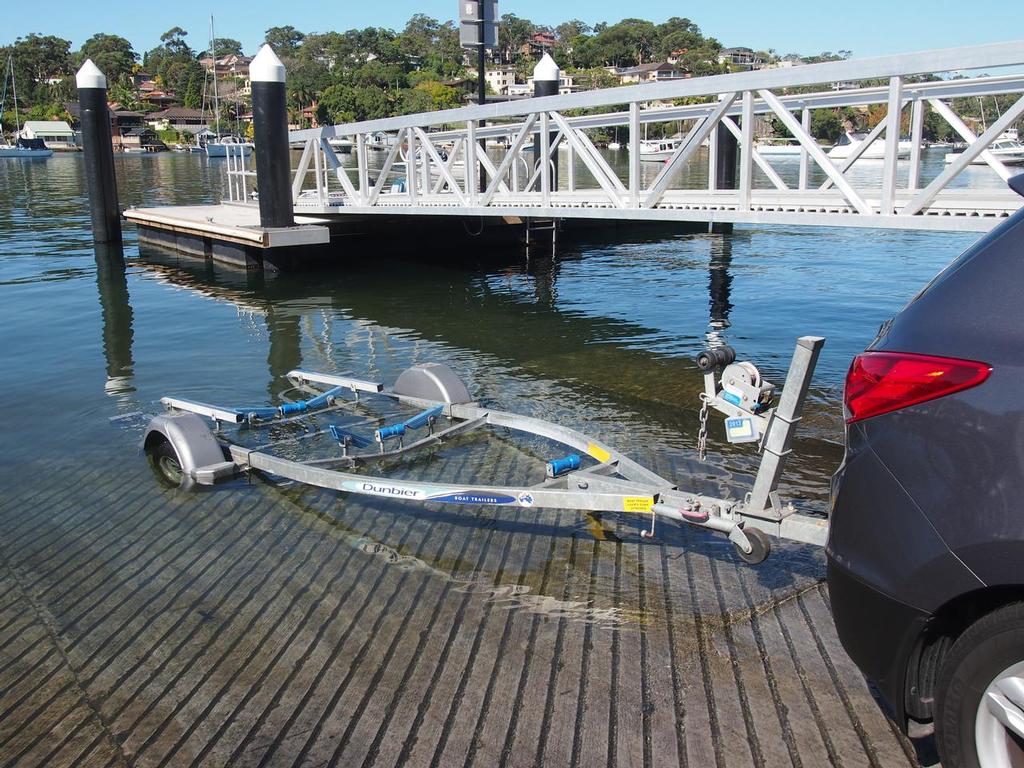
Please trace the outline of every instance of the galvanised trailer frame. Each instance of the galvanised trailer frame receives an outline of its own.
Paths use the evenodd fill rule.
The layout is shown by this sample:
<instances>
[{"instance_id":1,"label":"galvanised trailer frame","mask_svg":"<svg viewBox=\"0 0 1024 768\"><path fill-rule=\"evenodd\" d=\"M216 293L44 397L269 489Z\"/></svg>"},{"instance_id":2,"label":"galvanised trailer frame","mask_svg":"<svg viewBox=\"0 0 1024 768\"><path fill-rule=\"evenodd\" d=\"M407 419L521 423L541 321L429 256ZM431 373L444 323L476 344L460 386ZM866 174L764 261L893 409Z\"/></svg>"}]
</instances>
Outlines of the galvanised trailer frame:
<instances>
[{"instance_id":1,"label":"galvanised trailer frame","mask_svg":"<svg viewBox=\"0 0 1024 768\"><path fill-rule=\"evenodd\" d=\"M143 447L167 479L186 485L212 484L240 473L255 471L340 492L417 502L547 508L650 515L650 526L641 535L653 537L656 519L690 524L727 534L740 557L753 564L763 561L771 551L767 534L823 546L828 532L825 519L796 513L792 505L781 506L777 489L823 339L819 337L799 338L778 405L769 407L775 391L750 363L734 363L735 353L728 347L716 347L697 358L704 375L701 439L706 435L706 416L709 408L727 415L727 429L759 444L763 455L753 488L741 500L720 498L686 490L645 467L600 440L545 420L484 407L473 401L465 386L448 367L435 363L411 367L400 376L393 387L345 376L294 370L287 375L294 386L312 397L275 407L228 408L172 397L161 399L168 412L150 420ZM413 481L357 472L356 468L439 444L455 436L486 427L505 428L555 441L578 453L548 463L548 478L540 484L517 486ZM297 438L291 437L250 448L232 441L222 428L230 423L247 430L310 420L352 406L363 394L426 410L400 423L375 428L373 440L341 427L316 428L297 439L331 434L340 446L340 456L300 461L276 455L272 450ZM404 439L422 431L423 435L406 444ZM201 417L213 420L212 430Z\"/></svg>"}]
</instances>

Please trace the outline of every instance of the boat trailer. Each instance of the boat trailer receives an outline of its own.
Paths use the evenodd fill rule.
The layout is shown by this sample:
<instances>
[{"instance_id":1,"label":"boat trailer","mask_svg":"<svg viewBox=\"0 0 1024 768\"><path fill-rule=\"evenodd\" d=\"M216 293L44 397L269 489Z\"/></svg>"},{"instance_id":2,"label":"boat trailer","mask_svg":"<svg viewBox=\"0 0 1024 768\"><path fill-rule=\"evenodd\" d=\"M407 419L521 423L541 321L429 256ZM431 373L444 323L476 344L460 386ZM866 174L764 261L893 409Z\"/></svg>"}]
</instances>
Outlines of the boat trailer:
<instances>
[{"instance_id":1,"label":"boat trailer","mask_svg":"<svg viewBox=\"0 0 1024 768\"><path fill-rule=\"evenodd\" d=\"M646 538L653 537L657 518L725 533L744 562L761 563L771 551L769 535L824 546L827 534L827 520L797 513L791 504L782 506L777 490L824 338L808 336L799 339L777 405L775 387L763 379L752 362L735 362L735 352L728 346L716 346L698 355L697 364L704 376L699 451L704 454L709 409L724 414L728 441L758 443L762 456L753 487L741 500L717 498L681 488L599 440L548 421L487 408L474 401L464 383L448 367L433 362L404 370L393 386L343 376L294 369L286 377L303 397L275 407L221 407L173 397L161 398L167 413L151 418L144 439L144 450L163 479L179 486L211 485L244 473L254 472L346 493L443 504L509 506L649 515L651 524L640 532ZM408 481L360 471L487 427L502 428L543 438L567 447L573 452L547 462L544 482L534 485L514 486ZM330 441L331 456L298 460L281 456L274 449L309 445L312 438ZM388 424L386 417L365 415L366 399L383 398L395 406L419 412ZM274 428L286 434L250 447L234 441L248 434L265 435ZM341 415L349 420L342 424L328 423Z\"/></svg>"}]
</instances>

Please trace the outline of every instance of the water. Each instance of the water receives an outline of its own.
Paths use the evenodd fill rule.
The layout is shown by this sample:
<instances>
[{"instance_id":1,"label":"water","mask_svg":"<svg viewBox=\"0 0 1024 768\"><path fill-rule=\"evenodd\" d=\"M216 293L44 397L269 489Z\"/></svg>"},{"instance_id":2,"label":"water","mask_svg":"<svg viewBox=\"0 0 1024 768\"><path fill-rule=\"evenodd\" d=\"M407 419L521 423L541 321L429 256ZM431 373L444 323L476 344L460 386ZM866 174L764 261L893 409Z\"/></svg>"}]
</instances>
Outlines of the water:
<instances>
[{"instance_id":1,"label":"water","mask_svg":"<svg viewBox=\"0 0 1024 768\"><path fill-rule=\"evenodd\" d=\"M560 422L603 439L690 488L735 496L748 490L757 462L749 448L727 446L717 418L711 428L712 448L705 464L695 456L700 376L692 360L709 338L725 340L781 386L797 335L827 336L783 495L812 510L826 510L829 478L842 457L841 388L846 366L886 319L977 236L940 233L742 226L730 237L690 234L647 241L566 244L555 259L463 252L427 264L383 245L369 253L341 251L334 269L303 274L246 274L138 247L135 229L126 226L123 255L92 250L81 157L58 155L42 163L0 162L0 319L3 329L1 380L7 406L0 441L4 563L50 618L73 666L81 661L92 696L117 698L124 660L117 637L145 638L146 626L169 633L198 609L216 639L234 622L232 581L222 576L183 607L151 591L154 584L204 578L210 564L228 560L237 531L263 531L249 546L253 560L307 575L310 585L293 596L341 594L349 576L324 593L312 545L369 553L383 567L443 579L442 609L466 598L551 618L610 626L673 627L688 638L702 611L729 615L811 586L824 574L820 551L783 543L761 569L742 569L721 537L662 527L664 571L651 564L636 533L642 518L594 520L566 513L527 513L459 508L446 511L245 482L186 497L156 484L139 451L145 414L160 411L159 397L170 394L226 404L275 402L285 387L280 376L296 365L390 382L410 364L434 360L455 368L483 403ZM168 154L116 159L122 205L212 202L220 197L222 167L200 156ZM480 454L458 451L424 471L452 470L464 481L536 474L538 467L498 446ZM196 532L181 539L198 548L194 565L178 565L156 540L121 544L128 518L156 532L191 521ZM134 734L131 706L101 705L119 733ZM112 578L125 597L107 611L91 601ZM133 663L158 665L166 640L144 646ZM138 736L131 749L153 750L163 743L160 730ZM250 663L232 643L222 658L236 671ZM487 544L500 536L512 536L499 561ZM694 580L710 568L716 588L706 593ZM227 527L209 544L198 533L222 522ZM261 585L292 584L274 572ZM338 635L329 621L318 638ZM304 714L284 724L300 730ZM680 576L685 550L695 553ZM263 743L286 749L272 734Z\"/></svg>"},{"instance_id":2,"label":"water","mask_svg":"<svg viewBox=\"0 0 1024 768\"><path fill-rule=\"evenodd\" d=\"M6 336L3 374L9 399L18 404L4 433L17 445L17 457L5 449L3 465L17 474L22 461L66 450L70 432L89 445L91 461L134 460L132 436L112 431L107 420L121 413L156 411L160 396L171 393L227 402L261 401L281 392L280 376L296 364L390 381L411 363L438 359L460 372L479 396L507 409L556 416L624 447L670 452L679 461L692 459L700 378L691 360L710 337L727 341L781 385L796 335L813 334L828 337L814 380L810 410L794 474L801 496L819 503L827 497L827 478L839 460L841 381L850 359L872 339L877 327L976 236L967 234L738 226L731 237L691 234L643 242L602 242L567 245L556 258L527 260L519 254L452 253L450 262L419 263L414 254L390 253L385 245L371 253L340 253L338 268L313 274L252 276L139 248L133 227L125 227L125 274L95 256L90 242L81 157L59 154L45 163L0 163L0 287ZM202 156L168 154L116 159L122 205L211 202L221 197L222 167ZM754 467L749 450L727 447L713 429L716 450L708 468L746 474Z\"/></svg>"}]
</instances>

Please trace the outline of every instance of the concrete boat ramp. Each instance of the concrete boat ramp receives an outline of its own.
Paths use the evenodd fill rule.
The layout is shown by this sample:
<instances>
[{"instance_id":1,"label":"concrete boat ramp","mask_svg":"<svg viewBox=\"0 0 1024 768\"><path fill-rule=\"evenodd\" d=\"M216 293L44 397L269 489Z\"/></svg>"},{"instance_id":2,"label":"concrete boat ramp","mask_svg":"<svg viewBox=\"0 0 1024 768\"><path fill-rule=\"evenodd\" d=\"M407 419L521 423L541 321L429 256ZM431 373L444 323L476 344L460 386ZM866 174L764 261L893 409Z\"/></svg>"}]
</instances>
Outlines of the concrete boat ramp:
<instances>
[{"instance_id":1,"label":"concrete boat ramp","mask_svg":"<svg viewBox=\"0 0 1024 768\"><path fill-rule=\"evenodd\" d=\"M762 567L745 567L724 540L693 530L660 527L658 540L649 543L624 519L587 520L566 512L463 510L457 513L381 499L366 503L315 489L240 483L193 495L160 489L142 458L111 470L66 458L22 466L19 476L61 478L52 484L12 478L0 506L0 753L3 765L74 766L709 766L918 766L914 746L896 733L838 643L830 617L820 549L783 543ZM500 445L489 458L512 479L536 471L534 461ZM436 471L469 478L471 468L445 458ZM652 455L637 457L661 473L686 471Z\"/></svg>"}]
</instances>

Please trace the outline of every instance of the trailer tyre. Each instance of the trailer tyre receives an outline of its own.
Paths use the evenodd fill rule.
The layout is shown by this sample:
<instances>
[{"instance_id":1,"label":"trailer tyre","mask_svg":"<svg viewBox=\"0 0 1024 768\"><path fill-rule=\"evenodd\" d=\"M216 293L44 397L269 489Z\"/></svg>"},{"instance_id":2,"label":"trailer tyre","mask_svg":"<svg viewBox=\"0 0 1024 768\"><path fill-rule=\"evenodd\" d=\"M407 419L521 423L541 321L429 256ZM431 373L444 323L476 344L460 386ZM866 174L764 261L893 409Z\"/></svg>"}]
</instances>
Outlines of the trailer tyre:
<instances>
[{"instance_id":1,"label":"trailer tyre","mask_svg":"<svg viewBox=\"0 0 1024 768\"><path fill-rule=\"evenodd\" d=\"M771 544L767 535L758 528L751 527L742 529L753 549L748 553L743 551L739 546L734 544L737 553L742 560L749 564L758 564L764 561L769 555L771 551Z\"/></svg>"},{"instance_id":2,"label":"trailer tyre","mask_svg":"<svg viewBox=\"0 0 1024 768\"><path fill-rule=\"evenodd\" d=\"M186 477L179 458L169 440L161 435L161 439L153 440L146 448L146 454L159 480L165 485L172 488L178 488L182 486Z\"/></svg>"}]
</instances>

